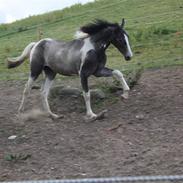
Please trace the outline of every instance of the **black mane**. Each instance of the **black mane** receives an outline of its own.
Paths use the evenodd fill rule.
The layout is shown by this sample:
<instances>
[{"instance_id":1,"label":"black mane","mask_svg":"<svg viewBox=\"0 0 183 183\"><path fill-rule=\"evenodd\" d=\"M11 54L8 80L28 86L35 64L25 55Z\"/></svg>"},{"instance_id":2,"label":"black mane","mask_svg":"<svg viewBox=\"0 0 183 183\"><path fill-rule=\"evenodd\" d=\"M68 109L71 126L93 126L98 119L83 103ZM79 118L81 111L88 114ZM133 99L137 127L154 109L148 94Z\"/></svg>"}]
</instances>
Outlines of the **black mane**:
<instances>
[{"instance_id":1,"label":"black mane","mask_svg":"<svg viewBox=\"0 0 183 183\"><path fill-rule=\"evenodd\" d=\"M119 27L119 24L115 23L111 23L103 20L98 19L97 18L94 22L81 27L80 29L81 31L90 35L93 35L99 32L104 29L108 28L109 27Z\"/></svg>"}]
</instances>

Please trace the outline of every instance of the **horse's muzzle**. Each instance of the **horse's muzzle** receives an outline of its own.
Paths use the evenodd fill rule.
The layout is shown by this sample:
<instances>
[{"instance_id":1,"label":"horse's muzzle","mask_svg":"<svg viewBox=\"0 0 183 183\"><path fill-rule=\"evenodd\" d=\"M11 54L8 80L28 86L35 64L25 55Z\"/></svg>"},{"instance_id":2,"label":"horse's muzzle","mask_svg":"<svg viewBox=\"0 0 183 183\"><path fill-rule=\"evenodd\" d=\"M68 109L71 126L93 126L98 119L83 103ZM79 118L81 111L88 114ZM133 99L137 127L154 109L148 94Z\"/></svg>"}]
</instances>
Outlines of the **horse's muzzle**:
<instances>
[{"instance_id":1,"label":"horse's muzzle","mask_svg":"<svg viewBox=\"0 0 183 183\"><path fill-rule=\"evenodd\" d=\"M125 59L127 61L131 60L131 57L130 56L126 56Z\"/></svg>"}]
</instances>

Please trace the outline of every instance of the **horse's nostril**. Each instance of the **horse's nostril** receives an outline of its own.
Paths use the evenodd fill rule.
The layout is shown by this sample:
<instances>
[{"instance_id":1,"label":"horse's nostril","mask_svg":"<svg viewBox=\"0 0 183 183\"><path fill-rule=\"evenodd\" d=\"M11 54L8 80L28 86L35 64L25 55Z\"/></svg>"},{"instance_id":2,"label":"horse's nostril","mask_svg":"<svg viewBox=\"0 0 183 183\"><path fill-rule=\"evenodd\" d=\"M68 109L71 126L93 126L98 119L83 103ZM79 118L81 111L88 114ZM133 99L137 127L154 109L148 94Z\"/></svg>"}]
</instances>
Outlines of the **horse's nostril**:
<instances>
[{"instance_id":1,"label":"horse's nostril","mask_svg":"<svg viewBox=\"0 0 183 183\"><path fill-rule=\"evenodd\" d=\"M127 61L131 59L131 57L130 56L126 56L125 59L126 61L127 59Z\"/></svg>"}]
</instances>

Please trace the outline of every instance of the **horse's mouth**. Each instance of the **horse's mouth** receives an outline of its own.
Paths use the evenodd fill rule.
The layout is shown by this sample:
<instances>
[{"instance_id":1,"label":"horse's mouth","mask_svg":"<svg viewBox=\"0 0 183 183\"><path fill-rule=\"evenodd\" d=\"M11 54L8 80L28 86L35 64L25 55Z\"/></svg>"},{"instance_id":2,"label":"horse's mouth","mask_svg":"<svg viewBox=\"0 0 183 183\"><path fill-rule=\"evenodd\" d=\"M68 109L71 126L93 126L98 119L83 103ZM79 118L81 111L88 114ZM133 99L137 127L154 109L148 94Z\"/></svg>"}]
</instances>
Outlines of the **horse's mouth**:
<instances>
[{"instance_id":1,"label":"horse's mouth","mask_svg":"<svg viewBox=\"0 0 183 183\"><path fill-rule=\"evenodd\" d=\"M131 57L130 56L126 56L125 59L127 61L131 60Z\"/></svg>"}]
</instances>

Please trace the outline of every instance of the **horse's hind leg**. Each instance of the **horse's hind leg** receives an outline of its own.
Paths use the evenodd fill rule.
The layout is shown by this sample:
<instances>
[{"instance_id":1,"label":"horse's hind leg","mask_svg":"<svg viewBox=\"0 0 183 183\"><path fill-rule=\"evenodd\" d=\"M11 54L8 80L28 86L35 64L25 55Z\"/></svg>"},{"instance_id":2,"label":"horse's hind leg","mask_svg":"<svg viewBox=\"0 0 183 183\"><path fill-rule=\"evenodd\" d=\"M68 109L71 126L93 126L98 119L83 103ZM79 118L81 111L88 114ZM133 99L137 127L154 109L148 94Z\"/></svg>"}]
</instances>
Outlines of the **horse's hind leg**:
<instances>
[{"instance_id":1,"label":"horse's hind leg","mask_svg":"<svg viewBox=\"0 0 183 183\"><path fill-rule=\"evenodd\" d=\"M48 101L48 97L50 89L53 83L53 79L54 79L56 75L57 74L53 72L49 67L45 67L44 69L45 75L46 77L45 82L43 87L42 96L43 105L46 111L51 117L55 118L59 118L59 116L53 113L50 108Z\"/></svg>"},{"instance_id":2,"label":"horse's hind leg","mask_svg":"<svg viewBox=\"0 0 183 183\"><path fill-rule=\"evenodd\" d=\"M33 56L30 63L31 63L30 70L30 75L28 80L26 84L24 89L22 98L20 106L18 110L19 114L21 112L23 112L24 108L25 100L26 98L30 93L32 86L33 83L38 77L41 73L43 68L43 62L42 60L37 58L36 55L33 55Z\"/></svg>"},{"instance_id":3,"label":"horse's hind leg","mask_svg":"<svg viewBox=\"0 0 183 183\"><path fill-rule=\"evenodd\" d=\"M24 108L25 100L28 95L29 95L32 85L32 84L34 80L30 75L29 78L26 84L24 89L22 98L21 103L18 110L19 114L21 112L23 112Z\"/></svg>"}]
</instances>

